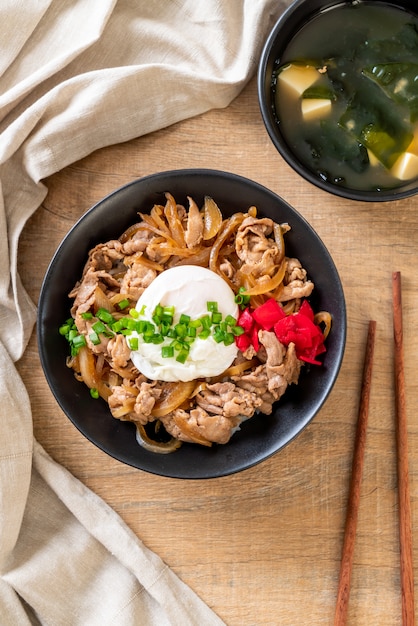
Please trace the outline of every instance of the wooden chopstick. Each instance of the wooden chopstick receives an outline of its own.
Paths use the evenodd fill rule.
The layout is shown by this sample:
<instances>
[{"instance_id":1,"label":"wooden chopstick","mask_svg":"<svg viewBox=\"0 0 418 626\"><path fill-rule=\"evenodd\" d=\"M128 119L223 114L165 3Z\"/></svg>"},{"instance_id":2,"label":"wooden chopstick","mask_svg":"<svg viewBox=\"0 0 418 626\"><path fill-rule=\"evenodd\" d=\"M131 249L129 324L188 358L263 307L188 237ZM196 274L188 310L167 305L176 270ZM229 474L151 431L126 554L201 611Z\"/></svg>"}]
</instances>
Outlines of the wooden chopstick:
<instances>
[{"instance_id":1,"label":"wooden chopstick","mask_svg":"<svg viewBox=\"0 0 418 626\"><path fill-rule=\"evenodd\" d=\"M411 512L408 461L408 442L405 395L403 338L402 303L401 286L401 272L394 272L392 276L394 349L395 385L396 429L399 514L400 563L401 577L402 611L402 626L415 626L414 597L413 553L412 536Z\"/></svg>"},{"instance_id":2,"label":"wooden chopstick","mask_svg":"<svg viewBox=\"0 0 418 626\"><path fill-rule=\"evenodd\" d=\"M347 510L338 589L334 621L334 626L343 626L346 622L348 606L355 540L358 515L366 438L372 372L376 326L376 321L369 321L368 333L365 354L359 409L355 440Z\"/></svg>"}]
</instances>

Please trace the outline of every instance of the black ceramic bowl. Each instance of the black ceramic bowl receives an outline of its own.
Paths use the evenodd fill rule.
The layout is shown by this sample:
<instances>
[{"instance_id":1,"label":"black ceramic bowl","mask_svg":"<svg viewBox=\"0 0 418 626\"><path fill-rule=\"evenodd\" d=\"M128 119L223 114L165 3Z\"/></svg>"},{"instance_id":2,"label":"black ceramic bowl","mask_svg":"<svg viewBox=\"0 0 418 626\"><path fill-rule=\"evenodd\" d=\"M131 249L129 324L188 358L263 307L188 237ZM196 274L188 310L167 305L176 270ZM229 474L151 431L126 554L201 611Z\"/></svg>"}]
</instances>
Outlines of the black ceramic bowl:
<instances>
[{"instance_id":1,"label":"black ceramic bowl","mask_svg":"<svg viewBox=\"0 0 418 626\"><path fill-rule=\"evenodd\" d=\"M231 474L259 463L285 446L309 423L324 403L337 377L344 352L346 333L346 316L344 295L338 274L330 255L317 235L301 215L274 193L254 182L232 174L210 170L193 169L164 172L141 178L115 191L90 209L75 225L61 243L48 268L40 294L37 331L40 356L47 381L61 408L84 436L105 452L124 463L155 474L180 478L208 478ZM134 425L114 419L104 401L92 399L86 386L75 380L73 373L65 364L69 345L58 333L59 326L69 317L70 300L67 295L81 275L89 250L97 244L119 236L131 224L137 221L137 211L148 212L155 203L164 203L165 191L171 192L177 201L186 204L188 194L201 204L205 195L213 196L225 216L257 206L259 215L290 223L292 229L286 236L287 254L299 257L315 284L312 304L316 310L326 309L332 314L333 328L327 340L327 350L321 367L303 368L298 386L291 386L269 416L259 415L243 423L240 431L234 434L229 443L208 448L186 443L169 455L156 454L145 450L136 443Z\"/></svg>"},{"instance_id":2,"label":"black ceramic bowl","mask_svg":"<svg viewBox=\"0 0 418 626\"><path fill-rule=\"evenodd\" d=\"M305 179L320 188L336 195L354 200L369 201L383 201L396 200L416 194L418 190L418 177L394 186L384 184L378 189L359 189L354 183L334 182L333 177L324 176L324 172L307 163L302 156L300 141L289 138L289 133L284 131L285 125L284 115L276 104L277 78L277 68L289 60L286 55L289 45L294 42L294 37L302 30L306 34L306 25L321 14L343 7L359 7L359 5L370 5L374 11L400 9L414 19L418 18L418 6L416 0L390 0L386 1L376 0L295 0L281 16L273 28L263 49L258 72L258 94L261 113L267 131L273 143L280 154L291 167ZM345 22L342 18L336 31L322 33L323 40L327 42L327 51L331 56L335 39L344 40L351 35L345 31ZM379 37L381 34L376 24L372 24L367 32L369 36ZM360 44L368 45L367 36L357 33ZM335 169L337 173L341 160L336 157L337 164ZM401 54L398 49L392 58L394 59ZM304 58L312 58L316 55L312 51L312 57L308 55ZM381 91L374 85L376 92ZM393 110L389 103L389 110Z\"/></svg>"}]
</instances>

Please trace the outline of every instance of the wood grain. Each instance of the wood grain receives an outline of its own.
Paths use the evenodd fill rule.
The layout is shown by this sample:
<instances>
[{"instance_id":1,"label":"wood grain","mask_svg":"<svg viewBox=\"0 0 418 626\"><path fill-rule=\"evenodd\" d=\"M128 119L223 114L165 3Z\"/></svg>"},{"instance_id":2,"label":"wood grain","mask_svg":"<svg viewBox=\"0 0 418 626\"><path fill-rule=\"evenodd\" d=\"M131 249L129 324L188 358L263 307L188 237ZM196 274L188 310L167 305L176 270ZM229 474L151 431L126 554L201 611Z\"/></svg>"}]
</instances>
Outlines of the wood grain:
<instances>
[{"instance_id":1,"label":"wood grain","mask_svg":"<svg viewBox=\"0 0 418 626\"><path fill-rule=\"evenodd\" d=\"M333 256L343 284L347 305L348 328L346 352L340 375L327 402L305 431L281 452L260 465L234 476L206 481L182 481L155 476L130 468L108 457L84 439L59 409L43 377L34 336L18 367L31 397L35 435L48 452L111 505L148 547L157 552L173 570L205 600L229 626L315 626L332 624L335 605L363 363L363 352L369 318L377 321L373 382L351 587L348 624L352 626L397 626L401 624L396 456L393 412L394 388L391 275L394 267L403 273L403 288L405 393L411 418L409 429L411 508L413 526L418 525L418 380L416 370L418 311L416 289L416 268L418 264L418 214L416 197L392 203L353 202L324 193L296 175L275 151L264 129L257 102L255 78L229 107L214 111L129 142L99 151L45 180L49 192L43 204L24 228L20 245L19 268L23 283L36 302L42 279L53 251L74 222L94 203L114 189L135 178L158 171L190 167L219 168L246 176L277 192L311 223ZM414 549L415 575L418 562L418 543Z\"/></svg>"}]
</instances>

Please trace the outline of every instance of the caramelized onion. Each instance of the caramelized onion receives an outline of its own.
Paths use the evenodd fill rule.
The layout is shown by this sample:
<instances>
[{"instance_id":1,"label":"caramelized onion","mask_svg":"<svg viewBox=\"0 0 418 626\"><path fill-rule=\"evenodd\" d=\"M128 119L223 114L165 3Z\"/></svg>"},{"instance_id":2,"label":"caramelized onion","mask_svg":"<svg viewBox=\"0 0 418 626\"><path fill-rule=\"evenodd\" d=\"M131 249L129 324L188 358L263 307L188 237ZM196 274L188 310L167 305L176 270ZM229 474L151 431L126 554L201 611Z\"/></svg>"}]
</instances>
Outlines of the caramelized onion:
<instances>
[{"instance_id":1,"label":"caramelized onion","mask_svg":"<svg viewBox=\"0 0 418 626\"><path fill-rule=\"evenodd\" d=\"M95 364L95 358L93 354L86 345L79 349L78 356L78 364L81 376L86 384L90 389L98 387L99 380L97 374Z\"/></svg>"},{"instance_id":2,"label":"caramelized onion","mask_svg":"<svg viewBox=\"0 0 418 626\"><path fill-rule=\"evenodd\" d=\"M129 414L133 412L135 406L136 398L129 398L120 406L111 410L112 416L115 418L120 419ZM131 421L129 419L124 421Z\"/></svg>"},{"instance_id":3,"label":"caramelized onion","mask_svg":"<svg viewBox=\"0 0 418 626\"><path fill-rule=\"evenodd\" d=\"M124 232L119 238L119 242L123 244L130 239L141 229L142 223L137 223L132 225L126 230Z\"/></svg>"},{"instance_id":4,"label":"caramelized onion","mask_svg":"<svg viewBox=\"0 0 418 626\"><path fill-rule=\"evenodd\" d=\"M215 201L209 196L205 196L204 200L203 213L203 224L204 222L203 239L206 241L211 239L217 235L222 225L223 220L221 211Z\"/></svg>"},{"instance_id":5,"label":"caramelized onion","mask_svg":"<svg viewBox=\"0 0 418 626\"><path fill-rule=\"evenodd\" d=\"M236 376L247 370L252 368L260 363L258 359L254 358L253 359L240 362L240 363L231 366L226 370L224 371L220 378Z\"/></svg>"},{"instance_id":6,"label":"caramelized onion","mask_svg":"<svg viewBox=\"0 0 418 626\"><path fill-rule=\"evenodd\" d=\"M114 312L114 307L110 299L106 295L102 289L98 285L94 291L95 299L93 305L93 309L95 313L101 308L104 308L111 312Z\"/></svg>"},{"instance_id":7,"label":"caramelized onion","mask_svg":"<svg viewBox=\"0 0 418 626\"><path fill-rule=\"evenodd\" d=\"M185 247L185 239L183 226L179 217L178 212L176 201L170 193L165 194L167 201L166 205L164 209L164 213L170 228L172 237L180 248Z\"/></svg>"},{"instance_id":8,"label":"caramelized onion","mask_svg":"<svg viewBox=\"0 0 418 626\"><path fill-rule=\"evenodd\" d=\"M161 418L175 410L189 398L195 386L195 382L194 380L186 382L178 382L166 383L163 388L161 397L157 400L151 413L152 417Z\"/></svg>"},{"instance_id":9,"label":"caramelized onion","mask_svg":"<svg viewBox=\"0 0 418 626\"><path fill-rule=\"evenodd\" d=\"M314 317L314 319L315 323L319 325L323 324L324 326L323 332L324 338L325 339L326 339L331 329L332 321L332 319L330 313L326 311L321 311L317 313L316 313Z\"/></svg>"},{"instance_id":10,"label":"caramelized onion","mask_svg":"<svg viewBox=\"0 0 418 626\"><path fill-rule=\"evenodd\" d=\"M175 451L180 447L182 442L172 437L169 441L165 442L158 442L151 439L147 434L143 425L135 422L136 428L136 439L139 445L145 449L151 452L162 454L167 454Z\"/></svg>"},{"instance_id":11,"label":"caramelized onion","mask_svg":"<svg viewBox=\"0 0 418 626\"><path fill-rule=\"evenodd\" d=\"M268 280L264 281L260 281L253 287L243 292L244 295L253 296L271 292L277 288L283 280L285 274L286 264L283 260L277 270L275 274Z\"/></svg>"},{"instance_id":12,"label":"caramelized onion","mask_svg":"<svg viewBox=\"0 0 418 626\"><path fill-rule=\"evenodd\" d=\"M208 247L202 247L196 252L193 255L176 260L176 262L172 264L176 266L181 265L194 265L204 267L208 267L209 259L211 249L208 245Z\"/></svg>"}]
</instances>

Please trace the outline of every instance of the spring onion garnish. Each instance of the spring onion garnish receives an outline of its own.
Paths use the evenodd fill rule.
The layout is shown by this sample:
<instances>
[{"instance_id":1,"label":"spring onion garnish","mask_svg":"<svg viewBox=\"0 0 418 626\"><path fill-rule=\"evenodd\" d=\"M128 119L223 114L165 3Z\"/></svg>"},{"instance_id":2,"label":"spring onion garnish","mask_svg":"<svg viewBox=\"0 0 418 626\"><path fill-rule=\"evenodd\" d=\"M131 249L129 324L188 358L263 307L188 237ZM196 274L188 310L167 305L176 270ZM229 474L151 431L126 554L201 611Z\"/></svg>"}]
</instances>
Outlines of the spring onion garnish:
<instances>
[{"instance_id":1,"label":"spring onion garnish","mask_svg":"<svg viewBox=\"0 0 418 626\"><path fill-rule=\"evenodd\" d=\"M99 398L99 391L95 388L91 388L90 390L90 394L92 398L97 399Z\"/></svg>"},{"instance_id":2,"label":"spring onion garnish","mask_svg":"<svg viewBox=\"0 0 418 626\"><path fill-rule=\"evenodd\" d=\"M145 311L145 306L139 311L131 308L128 314L116 319L108 309L100 308L94 316L91 312L82 315L83 319L92 321L91 327L88 333L88 340L94 345L101 344L102 337L111 338L118 334L126 336L129 348L133 351L138 350L140 342L157 345L161 343L161 354L163 358L174 358L181 363L185 363L188 357L191 345L198 338L204 340L211 336L218 343L222 343L226 346L233 344L236 338L245 332L243 328L232 315L227 315L223 320L223 315L218 309L218 303L213 301L207 301L207 313L194 320L188 314L181 314L178 321L174 324L175 307L158 304L152 314L152 322L143 318ZM79 333L74 319L70 318L59 329L60 334L64 336L70 344L72 356L76 356L81 347L87 345L86 335ZM129 305L129 300L119 302L119 308L126 309Z\"/></svg>"},{"instance_id":3,"label":"spring onion garnish","mask_svg":"<svg viewBox=\"0 0 418 626\"><path fill-rule=\"evenodd\" d=\"M250 296L246 295L245 294L246 289L244 287L240 287L238 293L235 297L235 302L239 305L240 309L243 309L249 304L250 300Z\"/></svg>"},{"instance_id":4,"label":"spring onion garnish","mask_svg":"<svg viewBox=\"0 0 418 626\"><path fill-rule=\"evenodd\" d=\"M121 311L125 309L129 306L130 303L128 299L125 298L119 302L117 306Z\"/></svg>"},{"instance_id":5,"label":"spring onion garnish","mask_svg":"<svg viewBox=\"0 0 418 626\"><path fill-rule=\"evenodd\" d=\"M70 346L71 356L76 356L78 353L81 347L87 345L86 337L78 332L75 322L74 318L69 318L63 323L59 329L59 333L66 338Z\"/></svg>"}]
</instances>

